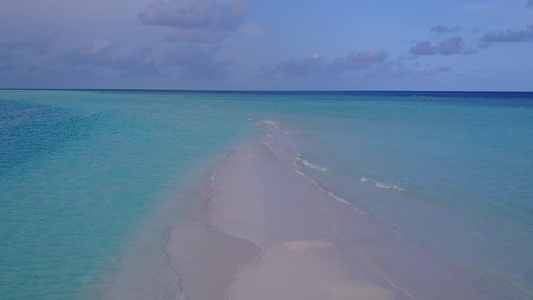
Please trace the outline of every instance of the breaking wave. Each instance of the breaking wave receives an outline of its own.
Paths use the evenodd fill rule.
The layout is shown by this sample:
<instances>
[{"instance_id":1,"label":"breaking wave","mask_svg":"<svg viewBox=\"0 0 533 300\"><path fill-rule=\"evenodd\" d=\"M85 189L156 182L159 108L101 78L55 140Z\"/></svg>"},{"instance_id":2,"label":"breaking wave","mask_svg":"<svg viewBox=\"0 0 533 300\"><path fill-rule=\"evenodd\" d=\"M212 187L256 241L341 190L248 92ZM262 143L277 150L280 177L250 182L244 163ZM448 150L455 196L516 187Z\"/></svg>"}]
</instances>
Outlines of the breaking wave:
<instances>
[{"instance_id":1,"label":"breaking wave","mask_svg":"<svg viewBox=\"0 0 533 300\"><path fill-rule=\"evenodd\" d=\"M318 164L312 163L306 160L301 158L300 155L299 153L295 159L301 161L304 165L310 168L319 170L325 172L329 170L326 166L323 166Z\"/></svg>"},{"instance_id":2,"label":"breaking wave","mask_svg":"<svg viewBox=\"0 0 533 300\"><path fill-rule=\"evenodd\" d=\"M275 128L279 130L280 122L272 120L263 120L262 122L266 124L274 126Z\"/></svg>"},{"instance_id":3,"label":"breaking wave","mask_svg":"<svg viewBox=\"0 0 533 300\"><path fill-rule=\"evenodd\" d=\"M370 178L365 177L361 177L361 182L369 182L375 184L373 185L379 188L386 189L388 189L398 191L404 191L404 189L400 186L396 185L392 185L384 183L381 182Z\"/></svg>"}]
</instances>

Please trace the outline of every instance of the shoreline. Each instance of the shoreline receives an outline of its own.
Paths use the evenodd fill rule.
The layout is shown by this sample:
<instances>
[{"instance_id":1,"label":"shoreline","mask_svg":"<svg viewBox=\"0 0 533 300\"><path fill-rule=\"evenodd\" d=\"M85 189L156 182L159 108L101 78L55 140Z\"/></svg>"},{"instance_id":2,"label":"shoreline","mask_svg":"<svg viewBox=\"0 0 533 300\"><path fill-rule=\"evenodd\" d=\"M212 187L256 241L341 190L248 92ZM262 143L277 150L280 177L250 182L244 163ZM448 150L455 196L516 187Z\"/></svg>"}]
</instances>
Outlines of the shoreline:
<instances>
[{"instance_id":1,"label":"shoreline","mask_svg":"<svg viewBox=\"0 0 533 300\"><path fill-rule=\"evenodd\" d=\"M280 130L278 124L263 122L264 138L252 138L235 145L230 152L199 173L186 189L176 195L177 199L186 197L191 205L180 213L183 218L168 229L168 237L158 250L165 254L165 260L150 268L155 272L144 275L150 282L120 281L120 277L128 274L119 273L119 286L113 285L104 295L106 299L145 299L144 295L131 290L150 293L158 299L204 300L291 299L348 299L403 300L424 299L447 300L451 296L457 300L495 300L499 298L474 276L455 263L405 239L391 227L338 196L307 174L297 146L292 142L290 134ZM144 256L142 248L136 248L136 257ZM144 269L135 271L143 273L149 271ZM361 185L363 189L373 186Z\"/></svg>"},{"instance_id":2,"label":"shoreline","mask_svg":"<svg viewBox=\"0 0 533 300\"><path fill-rule=\"evenodd\" d=\"M10 278L0 286L6 297L37 298L48 295L85 299L236 299L244 290L262 292L260 283L276 283L264 276L267 272L282 285L309 276L295 292L320 288L321 293L358 291L362 285L348 279L375 284L404 297L438 300L524 300L533 298L531 261L532 238L528 212L531 187L527 169L531 112L523 109L522 102L492 97L454 101L454 96L443 93L442 101L412 101L398 97L378 99L357 96L295 95L262 95L186 94L151 95L131 93L59 93L52 95L40 93L16 94L6 104L8 144L3 192L7 205L4 214L6 259L2 264ZM316 269L327 271L332 282L325 284ZM306 257L315 270L298 265Z\"/></svg>"},{"instance_id":3,"label":"shoreline","mask_svg":"<svg viewBox=\"0 0 533 300\"><path fill-rule=\"evenodd\" d=\"M228 234L245 239L261 247L262 251L259 256L239 266L233 276L237 279L227 288L227 299L369 299L414 299L409 293L388 281L366 264L363 257L357 248L338 237L334 230L336 218L331 216L332 210L339 212L349 207L351 211L357 212L357 208L338 199L295 169L292 160L264 143L253 141L240 146L228 162L216 171L218 175L213 198L214 207L212 224ZM331 202L323 208L321 202Z\"/></svg>"},{"instance_id":4,"label":"shoreline","mask_svg":"<svg viewBox=\"0 0 533 300\"><path fill-rule=\"evenodd\" d=\"M222 273L213 272L213 267L199 271L206 277L223 279L226 284L223 289L224 300L269 299L370 299L382 300L444 299L493 300L500 299L473 275L454 262L406 240L392 228L320 185L299 168L301 161L298 150L288 133L280 130L278 123L262 122L265 138L245 141L235 147L231 154L214 168L211 183L206 189L208 196L205 205L208 212L204 216L204 224L223 235L231 246L221 250L215 246L204 254L231 257L237 253L248 253L245 260L242 255L221 269ZM201 257L194 253L188 258L198 262ZM223 299L191 296L184 299ZM200 282L190 282L191 286L198 288ZM200 244L192 248L205 249Z\"/></svg>"}]
</instances>

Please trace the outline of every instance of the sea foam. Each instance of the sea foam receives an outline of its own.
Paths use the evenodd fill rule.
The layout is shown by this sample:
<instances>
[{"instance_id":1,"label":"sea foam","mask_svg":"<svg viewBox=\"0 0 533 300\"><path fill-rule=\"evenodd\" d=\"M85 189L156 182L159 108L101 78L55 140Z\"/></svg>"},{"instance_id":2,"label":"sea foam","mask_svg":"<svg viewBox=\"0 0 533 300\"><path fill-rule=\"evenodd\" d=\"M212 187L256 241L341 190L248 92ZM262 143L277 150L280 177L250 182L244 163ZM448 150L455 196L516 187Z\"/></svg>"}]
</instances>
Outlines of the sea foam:
<instances>
[{"instance_id":1,"label":"sea foam","mask_svg":"<svg viewBox=\"0 0 533 300\"><path fill-rule=\"evenodd\" d=\"M306 166L312 169L316 169L325 172L329 170L326 166L321 165L313 163L301 158L300 154L299 153L296 157L296 160L300 161Z\"/></svg>"},{"instance_id":2,"label":"sea foam","mask_svg":"<svg viewBox=\"0 0 533 300\"><path fill-rule=\"evenodd\" d=\"M369 182L374 184L377 188L388 189L398 191L404 191L404 189L400 186L383 183L374 179L369 178L365 177L361 177L361 182Z\"/></svg>"},{"instance_id":3,"label":"sea foam","mask_svg":"<svg viewBox=\"0 0 533 300\"><path fill-rule=\"evenodd\" d=\"M276 129L279 130L280 122L272 120L263 120L262 122L266 124L271 125Z\"/></svg>"}]
</instances>

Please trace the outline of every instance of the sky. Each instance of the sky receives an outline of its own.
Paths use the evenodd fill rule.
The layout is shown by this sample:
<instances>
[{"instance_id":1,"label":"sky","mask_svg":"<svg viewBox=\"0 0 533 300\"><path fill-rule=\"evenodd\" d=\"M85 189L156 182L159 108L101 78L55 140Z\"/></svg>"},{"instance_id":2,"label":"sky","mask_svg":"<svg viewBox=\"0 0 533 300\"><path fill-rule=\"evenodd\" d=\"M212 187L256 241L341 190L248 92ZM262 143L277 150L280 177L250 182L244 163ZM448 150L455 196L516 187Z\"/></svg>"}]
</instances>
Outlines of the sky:
<instances>
[{"instance_id":1,"label":"sky","mask_svg":"<svg viewBox=\"0 0 533 300\"><path fill-rule=\"evenodd\" d=\"M400 1L366 0L93 0L0 0L0 88L9 89L156 89L179 90L352 90L533 91L533 0L406 0Z\"/></svg>"}]
</instances>

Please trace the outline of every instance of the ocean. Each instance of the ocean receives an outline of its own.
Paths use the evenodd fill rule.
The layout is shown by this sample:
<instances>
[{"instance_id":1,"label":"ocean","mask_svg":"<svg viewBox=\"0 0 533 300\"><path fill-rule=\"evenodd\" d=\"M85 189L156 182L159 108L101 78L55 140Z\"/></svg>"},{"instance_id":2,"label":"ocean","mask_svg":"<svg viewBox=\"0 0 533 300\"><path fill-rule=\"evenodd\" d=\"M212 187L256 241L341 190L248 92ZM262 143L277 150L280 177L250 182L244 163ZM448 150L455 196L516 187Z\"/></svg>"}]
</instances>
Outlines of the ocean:
<instances>
[{"instance_id":1,"label":"ocean","mask_svg":"<svg viewBox=\"0 0 533 300\"><path fill-rule=\"evenodd\" d=\"M402 241L420 247L459 269L474 280L467 285L501 299L533 299L533 93L417 92L213 92L175 91L26 91L4 90L0 92L0 293L4 299L101 299L111 285L137 286L149 299L173 299L185 294L179 283L179 269L174 268L163 250L170 230L179 227L193 206L204 197L200 186L213 178L212 167L230 154L235 145L247 140L272 138L271 129L284 137L285 145L299 170L330 193L346 201L401 237ZM361 250L369 255L369 263L390 278L402 276L399 264L383 246L359 241Z\"/></svg>"}]
</instances>

